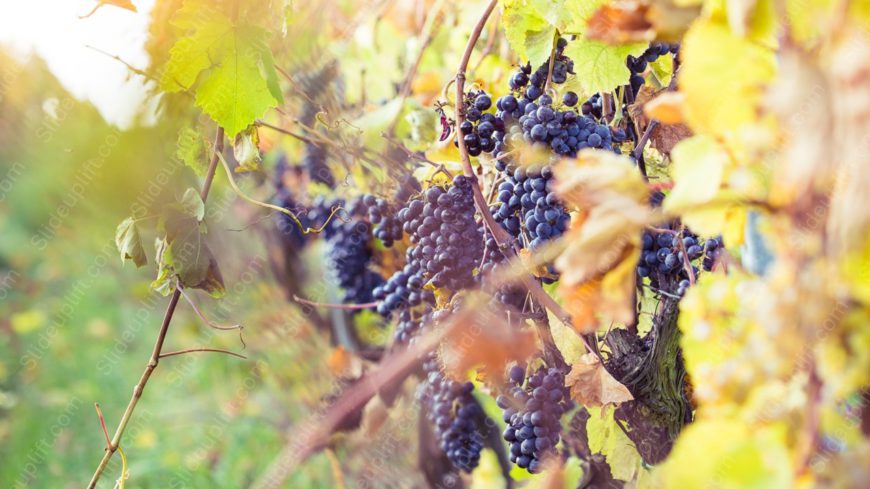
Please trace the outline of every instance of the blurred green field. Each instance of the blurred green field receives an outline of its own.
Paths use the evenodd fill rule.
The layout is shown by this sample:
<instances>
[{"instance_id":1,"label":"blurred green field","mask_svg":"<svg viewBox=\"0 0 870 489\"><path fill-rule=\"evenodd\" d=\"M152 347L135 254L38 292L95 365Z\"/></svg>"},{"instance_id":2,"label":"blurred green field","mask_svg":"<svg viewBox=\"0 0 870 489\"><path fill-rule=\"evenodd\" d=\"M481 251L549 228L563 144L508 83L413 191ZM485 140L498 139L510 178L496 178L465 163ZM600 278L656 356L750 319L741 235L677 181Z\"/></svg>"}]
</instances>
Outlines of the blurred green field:
<instances>
[{"instance_id":1,"label":"blurred green field","mask_svg":"<svg viewBox=\"0 0 870 489\"><path fill-rule=\"evenodd\" d=\"M15 70L16 76L5 82L0 114L0 330L0 487L64 488L85 486L102 455L105 444L93 403L100 402L110 431L115 428L149 356L168 299L149 291L152 269L122 266L113 243L115 226L131 212L131 206L154 207L180 196L186 187L199 185L194 173L173 159L177 129L162 125L123 132L106 124L92 107L74 100L51 76L42 62L35 58ZM223 348L244 353L247 361L210 352L164 358L149 384L122 443L129 465L128 488L202 487L219 488L244 487L261 474L283 446L287 429L325 405L321 398L332 390L333 378L322 366L330 348L290 304L275 283L258 233L245 230L251 216L239 214L228 186L219 178L208 206L208 226L219 257L229 295L219 302L199 293L193 293L202 310L216 322L244 324L245 350L236 331L216 331L205 326L184 302L179 306L164 351L198 347ZM286 487L332 487L334 480L326 455L314 457L292 476ZM120 472L121 457L114 457L99 487L112 487ZM355 466L366 466L369 455L359 452ZM17 62L3 55L1 65L12 66ZM165 175L175 174L167 185ZM313 257L307 263L322 263Z\"/></svg>"}]
</instances>

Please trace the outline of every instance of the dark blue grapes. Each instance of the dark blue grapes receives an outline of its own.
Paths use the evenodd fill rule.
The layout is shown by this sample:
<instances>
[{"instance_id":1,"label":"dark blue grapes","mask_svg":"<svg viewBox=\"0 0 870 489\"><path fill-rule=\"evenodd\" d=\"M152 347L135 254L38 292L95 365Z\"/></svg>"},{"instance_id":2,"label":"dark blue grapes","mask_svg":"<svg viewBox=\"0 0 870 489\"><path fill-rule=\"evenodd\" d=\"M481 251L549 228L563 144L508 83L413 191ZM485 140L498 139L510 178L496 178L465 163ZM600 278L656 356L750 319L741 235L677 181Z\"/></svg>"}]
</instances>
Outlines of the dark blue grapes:
<instances>
[{"instance_id":1,"label":"dark blue grapes","mask_svg":"<svg viewBox=\"0 0 870 489\"><path fill-rule=\"evenodd\" d=\"M570 218L564 206L551 190L552 171L549 165L539 169L514 168L505 170L506 178L499 186L497 195L498 203L490 207L494 217L514 237L526 237L529 248L535 249L546 241L559 236L568 228Z\"/></svg>"},{"instance_id":2,"label":"dark blue grapes","mask_svg":"<svg viewBox=\"0 0 870 489\"><path fill-rule=\"evenodd\" d=\"M653 42L649 46L638 58L631 55L627 56L626 65L631 73L631 75L629 83L632 89L632 93L637 94L640 88L644 83L644 78L642 75L650 63L656 61L660 56L668 54L677 54L679 50L679 44L673 44Z\"/></svg>"},{"instance_id":3,"label":"dark blue grapes","mask_svg":"<svg viewBox=\"0 0 870 489\"><path fill-rule=\"evenodd\" d=\"M638 275L642 278L649 278L651 287L674 293L679 296L683 296L691 283L685 264L687 260L696 279L700 271L697 261L703 257L702 264L703 271L711 271L721 247L721 238L714 238L703 242L696 236L688 231L684 231L682 235L677 232L668 230L663 230L656 233L645 231L642 237L642 252L637 268Z\"/></svg>"},{"instance_id":4,"label":"dark blue grapes","mask_svg":"<svg viewBox=\"0 0 870 489\"><path fill-rule=\"evenodd\" d=\"M433 357L424 367L429 372L421 394L421 401L426 403L428 419L434 424L434 430L440 446L452 464L458 469L469 473L478 465L484 444L483 438L477 428L476 420L484 414L472 394L474 387L471 382L456 382L443 376L434 365L435 361Z\"/></svg>"},{"instance_id":5,"label":"dark blue grapes","mask_svg":"<svg viewBox=\"0 0 870 489\"><path fill-rule=\"evenodd\" d=\"M523 382L525 375L523 368L514 365L509 372L509 382L514 385L507 396L503 395L497 398L497 404L503 411L503 419L508 425L503 434L503 439L509 443L509 457L512 462L532 473L540 472L543 460L547 457L555 454L557 445L560 441L561 427L560 419L562 414L569 410L572 404L569 398L563 375L559 370L542 368L528 378L524 387Z\"/></svg>"},{"instance_id":6,"label":"dark blue grapes","mask_svg":"<svg viewBox=\"0 0 870 489\"><path fill-rule=\"evenodd\" d=\"M327 258L330 268L336 276L339 285L344 291L344 303L367 303L373 300L372 290L383 283L383 278L367 268L373 256L370 244L371 234L371 225L362 218L363 208L362 203L358 200L349 205L346 211L350 218L345 222L338 219L332 219L324 230L327 243ZM329 215L322 205L315 213L317 217L321 217L325 220Z\"/></svg>"},{"instance_id":7,"label":"dark blue grapes","mask_svg":"<svg viewBox=\"0 0 870 489\"><path fill-rule=\"evenodd\" d=\"M399 219L415 246L409 250L409 257L418 263L423 276L434 288L445 288L452 291L459 291L474 284L473 271L482 259L484 239L478 224L475 220L475 211L470 179L462 175L454 177L452 187L433 186L427 189L420 199L413 200L399 212Z\"/></svg>"}]
</instances>

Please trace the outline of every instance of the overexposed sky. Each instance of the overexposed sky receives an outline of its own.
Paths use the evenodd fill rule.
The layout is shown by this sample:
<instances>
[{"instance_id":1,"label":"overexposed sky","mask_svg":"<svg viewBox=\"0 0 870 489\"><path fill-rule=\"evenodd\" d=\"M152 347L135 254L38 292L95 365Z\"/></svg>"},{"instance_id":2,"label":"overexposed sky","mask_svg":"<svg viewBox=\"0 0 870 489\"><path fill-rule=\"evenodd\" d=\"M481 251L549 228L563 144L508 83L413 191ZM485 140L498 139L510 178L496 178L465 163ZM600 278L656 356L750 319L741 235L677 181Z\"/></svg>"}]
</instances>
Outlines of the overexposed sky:
<instances>
[{"instance_id":1,"label":"overexposed sky","mask_svg":"<svg viewBox=\"0 0 870 489\"><path fill-rule=\"evenodd\" d=\"M144 48L153 0L132 0L138 9L137 13L111 6L104 6L88 19L78 19L96 5L96 0L0 0L0 44L13 47L16 52L24 56L34 52L45 60L49 68L69 92L77 98L92 102L109 122L127 127L136 113L146 104L144 80L135 74L126 80L130 71L122 64L85 46L90 45L116 55L138 68L144 68L149 60Z\"/></svg>"}]
</instances>

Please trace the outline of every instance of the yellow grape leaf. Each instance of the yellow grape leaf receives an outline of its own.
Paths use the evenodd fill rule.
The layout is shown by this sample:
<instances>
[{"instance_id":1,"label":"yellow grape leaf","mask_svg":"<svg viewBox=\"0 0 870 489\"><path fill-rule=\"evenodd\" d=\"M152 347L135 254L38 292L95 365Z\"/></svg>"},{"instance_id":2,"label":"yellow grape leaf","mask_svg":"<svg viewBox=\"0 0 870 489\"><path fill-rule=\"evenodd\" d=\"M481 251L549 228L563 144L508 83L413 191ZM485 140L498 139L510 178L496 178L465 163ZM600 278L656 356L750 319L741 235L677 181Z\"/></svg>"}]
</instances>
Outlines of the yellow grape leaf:
<instances>
[{"instance_id":1,"label":"yellow grape leaf","mask_svg":"<svg viewBox=\"0 0 870 489\"><path fill-rule=\"evenodd\" d=\"M698 420L688 425L680 435L671 453L664 464L657 468L657 474L668 487L716 487L724 489L735 489L742 488L789 489L795 487L791 476L796 470L788 448L789 443L786 437L786 430L783 425L751 426L734 419L711 418Z\"/></svg>"},{"instance_id":2,"label":"yellow grape leaf","mask_svg":"<svg viewBox=\"0 0 870 489\"><path fill-rule=\"evenodd\" d=\"M723 136L748 123L755 122L762 97L764 85L773 78L775 71L775 62L773 51L746 39L734 35L727 26L707 20L696 22L688 31L683 41L681 50L680 91L686 96L685 113L687 122L696 133Z\"/></svg>"},{"instance_id":3,"label":"yellow grape leaf","mask_svg":"<svg viewBox=\"0 0 870 489\"><path fill-rule=\"evenodd\" d=\"M589 408L590 416L586 423L586 428L590 452L603 454L614 478L626 481L633 480L641 464L641 458L634 444L621 429L614 418L614 412L613 405L601 408L595 407Z\"/></svg>"},{"instance_id":4,"label":"yellow grape leaf","mask_svg":"<svg viewBox=\"0 0 870 489\"><path fill-rule=\"evenodd\" d=\"M599 406L610 404L617 404L634 399L627 387L615 379L604 367L596 355L592 353L587 353L581 357L579 362L572 365L572 369L566 377L565 381L570 390L572 399L586 407Z\"/></svg>"},{"instance_id":5,"label":"yellow grape leaf","mask_svg":"<svg viewBox=\"0 0 870 489\"><path fill-rule=\"evenodd\" d=\"M83 19L90 17L98 10L104 6L108 5L117 7L134 12L137 12L137 9L131 0L98 0L98 4L88 13L78 18Z\"/></svg>"}]
</instances>

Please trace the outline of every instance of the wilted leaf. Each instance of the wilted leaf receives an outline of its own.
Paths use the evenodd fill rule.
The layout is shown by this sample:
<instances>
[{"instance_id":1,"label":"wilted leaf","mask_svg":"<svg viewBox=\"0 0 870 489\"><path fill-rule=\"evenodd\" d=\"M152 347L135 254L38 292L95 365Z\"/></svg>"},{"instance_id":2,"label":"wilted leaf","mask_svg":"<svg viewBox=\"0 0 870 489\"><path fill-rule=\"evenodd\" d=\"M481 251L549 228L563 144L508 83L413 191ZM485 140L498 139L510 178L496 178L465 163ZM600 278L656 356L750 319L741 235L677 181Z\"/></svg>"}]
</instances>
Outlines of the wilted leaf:
<instances>
[{"instance_id":1,"label":"wilted leaf","mask_svg":"<svg viewBox=\"0 0 870 489\"><path fill-rule=\"evenodd\" d=\"M569 388L573 399L585 407L600 406L611 404L617 404L634 399L627 387L616 380L604 367L596 355L592 353L588 353L581 357L580 362L573 365L571 371L566 377L566 384Z\"/></svg>"},{"instance_id":2,"label":"wilted leaf","mask_svg":"<svg viewBox=\"0 0 870 489\"><path fill-rule=\"evenodd\" d=\"M628 157L601 150L582 150L576 159L565 159L558 163L554 169L556 182L554 190L569 207L584 210L604 203L621 205L625 214L636 214L639 210L642 215L642 209L637 209L635 205L647 202L647 188L639 171Z\"/></svg>"},{"instance_id":3,"label":"wilted leaf","mask_svg":"<svg viewBox=\"0 0 870 489\"><path fill-rule=\"evenodd\" d=\"M121 256L122 263L126 260L132 260L137 267L145 266L147 260L142 243L141 238L136 222L132 217L129 217L121 222L116 229L115 238L115 242Z\"/></svg>"},{"instance_id":4,"label":"wilted leaf","mask_svg":"<svg viewBox=\"0 0 870 489\"><path fill-rule=\"evenodd\" d=\"M259 170L262 162L259 147L259 135L256 126L252 125L237 135L234 142L233 149L234 156L239 165L235 170L236 173L240 173Z\"/></svg>"},{"instance_id":5,"label":"wilted leaf","mask_svg":"<svg viewBox=\"0 0 870 489\"><path fill-rule=\"evenodd\" d=\"M178 204L178 209L186 215L195 218L198 222L203 220L205 213L205 205L198 191L192 188L187 188Z\"/></svg>"},{"instance_id":6,"label":"wilted leaf","mask_svg":"<svg viewBox=\"0 0 870 489\"><path fill-rule=\"evenodd\" d=\"M588 19L588 27L586 33L586 37L593 40L600 41L610 44L622 44L632 42L648 42L654 39L655 33L650 22L645 18L649 5L634 1L626 1L603 5Z\"/></svg>"}]
</instances>

